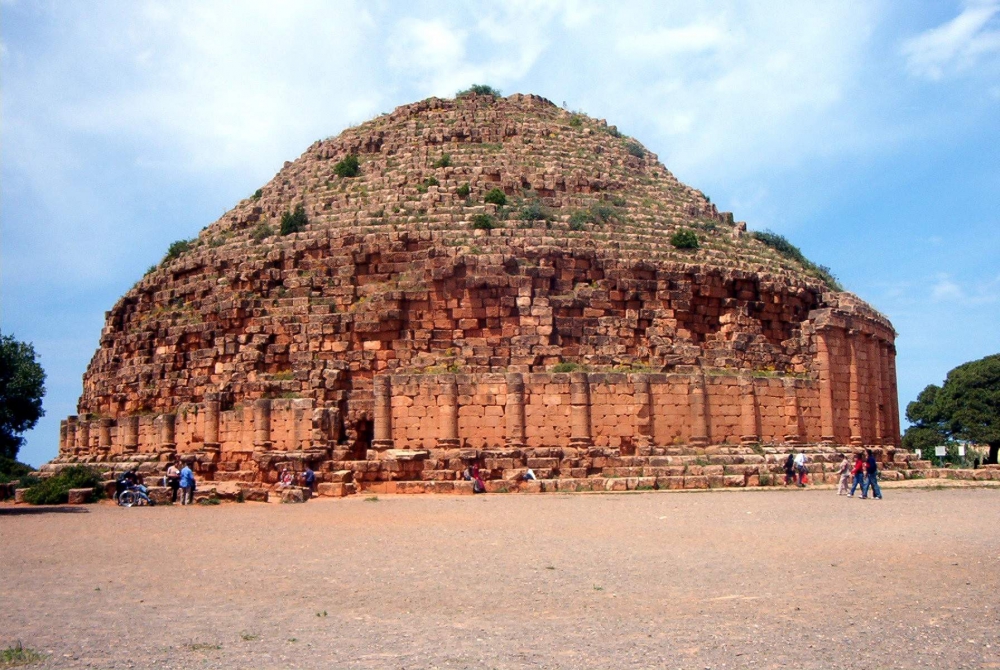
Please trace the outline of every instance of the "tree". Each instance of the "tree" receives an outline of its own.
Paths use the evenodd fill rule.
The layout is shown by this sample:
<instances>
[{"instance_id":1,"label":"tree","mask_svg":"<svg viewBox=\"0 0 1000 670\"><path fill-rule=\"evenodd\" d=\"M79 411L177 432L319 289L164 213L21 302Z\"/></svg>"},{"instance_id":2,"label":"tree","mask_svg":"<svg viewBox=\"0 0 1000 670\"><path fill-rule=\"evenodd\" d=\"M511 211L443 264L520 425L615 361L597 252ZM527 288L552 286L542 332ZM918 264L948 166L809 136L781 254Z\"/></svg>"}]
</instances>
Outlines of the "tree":
<instances>
[{"instance_id":1,"label":"tree","mask_svg":"<svg viewBox=\"0 0 1000 670\"><path fill-rule=\"evenodd\" d=\"M42 400L45 393L45 374L42 368L36 361L36 354L31 344L18 341L12 336L0 336L0 456L15 459L20 448L24 441L20 434L34 427L40 417L44 415Z\"/></svg>"},{"instance_id":2,"label":"tree","mask_svg":"<svg viewBox=\"0 0 1000 670\"><path fill-rule=\"evenodd\" d=\"M908 448L925 448L942 444L954 440L960 440L989 445L988 463L997 463L1000 450L1000 353L956 367L949 372L943 386L929 385L906 408L906 418L913 424L903 436L903 445Z\"/></svg>"}]
</instances>

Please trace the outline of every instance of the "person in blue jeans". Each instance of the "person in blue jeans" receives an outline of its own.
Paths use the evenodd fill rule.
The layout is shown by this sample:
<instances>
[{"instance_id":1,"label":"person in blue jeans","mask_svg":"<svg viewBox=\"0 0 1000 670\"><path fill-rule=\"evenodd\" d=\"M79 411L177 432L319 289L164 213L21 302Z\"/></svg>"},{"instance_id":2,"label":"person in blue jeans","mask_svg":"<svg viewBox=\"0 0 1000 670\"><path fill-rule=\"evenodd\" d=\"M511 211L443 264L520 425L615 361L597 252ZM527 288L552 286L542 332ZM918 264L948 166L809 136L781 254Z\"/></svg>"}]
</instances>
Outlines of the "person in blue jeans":
<instances>
[{"instance_id":1,"label":"person in blue jeans","mask_svg":"<svg viewBox=\"0 0 1000 670\"><path fill-rule=\"evenodd\" d=\"M868 490L871 487L872 495L875 499L882 499L882 494L878 482L878 472L877 463L874 452L869 448L867 451L866 472L866 478L862 488L862 498L867 498Z\"/></svg>"},{"instance_id":2,"label":"person in blue jeans","mask_svg":"<svg viewBox=\"0 0 1000 670\"><path fill-rule=\"evenodd\" d=\"M180 478L179 482L181 491L181 505L193 504L193 497L195 486L195 478L189 464L185 463L184 467L180 470Z\"/></svg>"},{"instance_id":3,"label":"person in blue jeans","mask_svg":"<svg viewBox=\"0 0 1000 670\"><path fill-rule=\"evenodd\" d=\"M865 465L863 454L859 452L855 455L855 459L853 467L851 471L853 478L853 482L848 497L853 497L856 490L860 485L864 496L865 486L865 477L864 473Z\"/></svg>"}]
</instances>

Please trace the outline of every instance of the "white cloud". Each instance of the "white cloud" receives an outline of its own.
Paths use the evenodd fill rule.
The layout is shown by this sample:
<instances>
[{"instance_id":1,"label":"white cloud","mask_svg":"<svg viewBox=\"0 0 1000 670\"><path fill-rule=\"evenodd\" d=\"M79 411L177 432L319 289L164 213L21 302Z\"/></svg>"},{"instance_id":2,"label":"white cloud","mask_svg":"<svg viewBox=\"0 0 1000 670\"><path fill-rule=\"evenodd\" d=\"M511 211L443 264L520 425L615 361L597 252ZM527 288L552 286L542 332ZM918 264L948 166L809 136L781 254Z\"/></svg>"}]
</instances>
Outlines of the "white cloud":
<instances>
[{"instance_id":1,"label":"white cloud","mask_svg":"<svg viewBox=\"0 0 1000 670\"><path fill-rule=\"evenodd\" d=\"M968 283L964 286L960 284L948 273L938 273L931 287L930 294L931 301L969 307L990 304L1000 301L1000 276Z\"/></svg>"},{"instance_id":2,"label":"white cloud","mask_svg":"<svg viewBox=\"0 0 1000 670\"><path fill-rule=\"evenodd\" d=\"M1000 29L994 20L1000 10L1000 4L995 0L969 2L958 16L941 25L923 32L904 41L900 49L907 61L907 67L912 74L934 80L939 80L947 75L966 71L976 67L983 58L993 54L1000 54Z\"/></svg>"}]
</instances>

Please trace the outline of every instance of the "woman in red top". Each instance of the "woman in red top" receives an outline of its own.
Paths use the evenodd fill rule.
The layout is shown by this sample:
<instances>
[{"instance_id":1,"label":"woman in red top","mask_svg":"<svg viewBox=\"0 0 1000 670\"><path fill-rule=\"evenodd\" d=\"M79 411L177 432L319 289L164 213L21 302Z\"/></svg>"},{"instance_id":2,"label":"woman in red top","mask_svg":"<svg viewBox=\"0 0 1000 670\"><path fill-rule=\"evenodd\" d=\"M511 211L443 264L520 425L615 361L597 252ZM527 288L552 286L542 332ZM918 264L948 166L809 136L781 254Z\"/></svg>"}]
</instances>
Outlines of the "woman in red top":
<instances>
[{"instance_id":1,"label":"woman in red top","mask_svg":"<svg viewBox=\"0 0 1000 670\"><path fill-rule=\"evenodd\" d=\"M854 493L858 486L862 486L864 481L865 463L862 453L858 453L855 457L854 465L852 470L853 482L848 497L853 497Z\"/></svg>"}]
</instances>

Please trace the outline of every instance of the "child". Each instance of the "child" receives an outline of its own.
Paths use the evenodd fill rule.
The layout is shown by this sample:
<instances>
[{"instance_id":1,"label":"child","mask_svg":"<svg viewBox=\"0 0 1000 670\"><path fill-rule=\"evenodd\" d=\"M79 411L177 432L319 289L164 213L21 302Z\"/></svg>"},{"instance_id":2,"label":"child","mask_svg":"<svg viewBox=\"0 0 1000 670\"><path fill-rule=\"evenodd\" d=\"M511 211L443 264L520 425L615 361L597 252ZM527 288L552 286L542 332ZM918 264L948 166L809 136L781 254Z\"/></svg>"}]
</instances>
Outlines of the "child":
<instances>
[{"instance_id":1,"label":"child","mask_svg":"<svg viewBox=\"0 0 1000 670\"><path fill-rule=\"evenodd\" d=\"M852 478L852 466L848 455L844 454L839 471L839 484L837 494L840 495L846 495Z\"/></svg>"}]
</instances>

